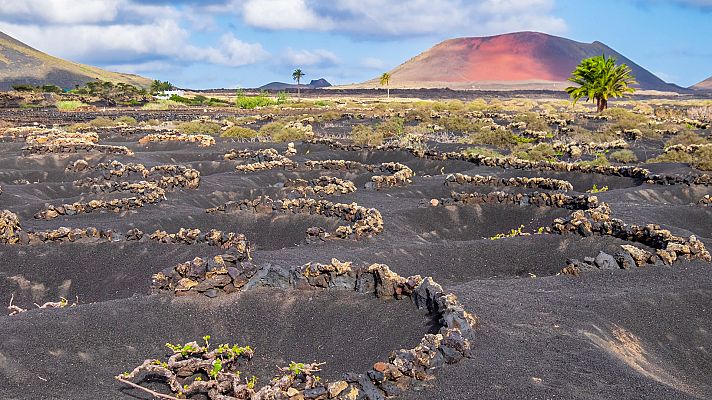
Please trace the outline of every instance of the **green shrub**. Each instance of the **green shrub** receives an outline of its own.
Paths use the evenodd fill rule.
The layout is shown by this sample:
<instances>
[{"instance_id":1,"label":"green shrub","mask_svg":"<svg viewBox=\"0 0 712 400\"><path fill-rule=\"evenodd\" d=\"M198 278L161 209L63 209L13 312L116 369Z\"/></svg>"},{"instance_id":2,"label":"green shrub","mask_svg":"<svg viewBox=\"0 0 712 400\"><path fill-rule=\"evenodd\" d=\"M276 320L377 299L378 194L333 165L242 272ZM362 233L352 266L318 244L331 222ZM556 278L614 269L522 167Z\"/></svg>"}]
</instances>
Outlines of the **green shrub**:
<instances>
[{"instance_id":1,"label":"green shrub","mask_svg":"<svg viewBox=\"0 0 712 400\"><path fill-rule=\"evenodd\" d=\"M708 147L703 147L693 154L686 153L681 151L674 151L662 154L657 157L647 160L648 163L666 162L683 163L688 164L698 169L706 171L712 171L712 148Z\"/></svg>"},{"instance_id":2,"label":"green shrub","mask_svg":"<svg viewBox=\"0 0 712 400\"><path fill-rule=\"evenodd\" d=\"M327 111L322 113L321 113L314 116L315 123L316 122L320 122L337 121L341 119L342 117L342 113L337 111Z\"/></svg>"},{"instance_id":3,"label":"green shrub","mask_svg":"<svg viewBox=\"0 0 712 400\"><path fill-rule=\"evenodd\" d=\"M243 109L253 109L259 107L264 107L278 104L279 103L268 97L264 92L259 95L251 96L244 95L244 91L240 90L237 95L236 102L236 107Z\"/></svg>"},{"instance_id":4,"label":"green shrub","mask_svg":"<svg viewBox=\"0 0 712 400\"><path fill-rule=\"evenodd\" d=\"M252 129L244 127L238 126L231 126L226 130L221 133L220 137L243 139L253 139L258 137L258 132Z\"/></svg>"},{"instance_id":5,"label":"green shrub","mask_svg":"<svg viewBox=\"0 0 712 400\"><path fill-rule=\"evenodd\" d=\"M383 143L384 137L382 132L374 129L368 125L356 125L352 128L351 137L355 144L368 145L379 145Z\"/></svg>"},{"instance_id":6,"label":"green shrub","mask_svg":"<svg viewBox=\"0 0 712 400\"><path fill-rule=\"evenodd\" d=\"M639 161L634 152L628 149L623 149L614 151L609 155L611 159L617 162L622 163L631 163Z\"/></svg>"},{"instance_id":7,"label":"green shrub","mask_svg":"<svg viewBox=\"0 0 712 400\"><path fill-rule=\"evenodd\" d=\"M611 165L604 153L596 153L596 158L593 160L580 162L580 164L584 165L595 166L607 166Z\"/></svg>"},{"instance_id":8,"label":"green shrub","mask_svg":"<svg viewBox=\"0 0 712 400\"><path fill-rule=\"evenodd\" d=\"M221 125L217 123L212 122L198 121L191 121L189 122L183 122L179 124L176 128L177 131L184 134L199 134L218 135L221 131Z\"/></svg>"},{"instance_id":9,"label":"green shrub","mask_svg":"<svg viewBox=\"0 0 712 400\"><path fill-rule=\"evenodd\" d=\"M405 120L403 118L393 117L385 120L381 122L376 125L375 130L378 133L384 138L395 136L401 136L404 132L404 124Z\"/></svg>"},{"instance_id":10,"label":"green shrub","mask_svg":"<svg viewBox=\"0 0 712 400\"><path fill-rule=\"evenodd\" d=\"M57 109L63 111L73 111L79 108L87 106L88 105L80 101L72 100L68 100L70 101L58 101L56 104Z\"/></svg>"},{"instance_id":11,"label":"green shrub","mask_svg":"<svg viewBox=\"0 0 712 400\"><path fill-rule=\"evenodd\" d=\"M595 142L599 142L597 143L612 141L618 138L617 132L608 125L604 126L601 130L595 132L577 125L571 125L572 131L566 133L566 136L574 141L586 143Z\"/></svg>"},{"instance_id":12,"label":"green shrub","mask_svg":"<svg viewBox=\"0 0 712 400\"><path fill-rule=\"evenodd\" d=\"M530 147L523 151L519 151L514 154L519 158L520 158L532 161L556 161L556 152L550 143L541 143Z\"/></svg>"}]
</instances>

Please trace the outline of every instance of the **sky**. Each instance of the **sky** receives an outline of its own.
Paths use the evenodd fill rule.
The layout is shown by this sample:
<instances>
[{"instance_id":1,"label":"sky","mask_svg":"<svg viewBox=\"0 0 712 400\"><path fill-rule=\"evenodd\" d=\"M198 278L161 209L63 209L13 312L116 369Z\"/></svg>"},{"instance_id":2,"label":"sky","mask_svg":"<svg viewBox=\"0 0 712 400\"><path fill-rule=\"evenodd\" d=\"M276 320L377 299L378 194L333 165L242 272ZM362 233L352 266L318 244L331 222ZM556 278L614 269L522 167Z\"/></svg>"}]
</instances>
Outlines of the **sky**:
<instances>
[{"instance_id":1,"label":"sky","mask_svg":"<svg viewBox=\"0 0 712 400\"><path fill-rule=\"evenodd\" d=\"M366 81L383 73L445 39L467 36L486 36L526 30L544 32L583 42L601 41L668 82L689 86L712 76L712 0L171 0L0 0L0 31L52 55L117 71L135 73L155 79L167 80L184 89L255 87L273 81L290 82L293 69L300 68L306 74L303 81L325 78L334 85Z\"/></svg>"}]
</instances>

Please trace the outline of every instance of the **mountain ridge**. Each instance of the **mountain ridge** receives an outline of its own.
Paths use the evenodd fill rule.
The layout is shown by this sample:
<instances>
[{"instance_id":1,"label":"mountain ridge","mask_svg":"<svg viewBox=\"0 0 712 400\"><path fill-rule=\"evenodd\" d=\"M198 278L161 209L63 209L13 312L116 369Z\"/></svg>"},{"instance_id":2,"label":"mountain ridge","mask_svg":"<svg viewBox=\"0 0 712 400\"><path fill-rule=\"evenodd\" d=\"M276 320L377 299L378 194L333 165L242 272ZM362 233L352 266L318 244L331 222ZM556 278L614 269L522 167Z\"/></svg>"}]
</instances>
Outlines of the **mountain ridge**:
<instances>
[{"instance_id":1,"label":"mountain ridge","mask_svg":"<svg viewBox=\"0 0 712 400\"><path fill-rule=\"evenodd\" d=\"M64 89L70 89L96 79L117 83L122 82L145 88L151 84L152 80L138 75L108 71L100 68L58 58L40 51L0 31L0 90L9 90L14 85L22 84L35 85L53 84Z\"/></svg>"},{"instance_id":2,"label":"mountain ridge","mask_svg":"<svg viewBox=\"0 0 712 400\"><path fill-rule=\"evenodd\" d=\"M603 54L616 57L618 63L625 63L632 69L641 89L662 91L685 92L689 89L665 82L644 68L600 41L589 43L578 42L570 39L537 32L516 32L500 35L481 37L467 37L447 39L408 60L391 70L390 88L408 87L448 87L454 89L515 89L522 87L529 89L562 89L569 85L567 79L581 59ZM357 86L380 87L378 77Z\"/></svg>"}]
</instances>

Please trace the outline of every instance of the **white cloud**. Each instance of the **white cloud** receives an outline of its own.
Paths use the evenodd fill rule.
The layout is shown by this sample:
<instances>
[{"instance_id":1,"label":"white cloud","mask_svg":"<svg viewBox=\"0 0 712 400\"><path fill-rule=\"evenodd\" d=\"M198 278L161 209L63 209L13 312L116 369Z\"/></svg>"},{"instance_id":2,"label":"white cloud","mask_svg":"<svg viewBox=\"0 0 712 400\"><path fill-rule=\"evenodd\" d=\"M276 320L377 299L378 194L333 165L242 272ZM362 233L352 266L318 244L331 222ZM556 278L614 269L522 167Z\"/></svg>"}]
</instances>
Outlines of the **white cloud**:
<instances>
[{"instance_id":1,"label":"white cloud","mask_svg":"<svg viewBox=\"0 0 712 400\"><path fill-rule=\"evenodd\" d=\"M296 50L289 48L285 51L283 56L285 63L296 66L315 66L313 65L324 66L335 65L340 63L339 58L333 53L325 49L303 50Z\"/></svg>"},{"instance_id":2,"label":"white cloud","mask_svg":"<svg viewBox=\"0 0 712 400\"><path fill-rule=\"evenodd\" d=\"M232 9L241 14L245 23L255 27L274 30L292 29L316 31L332 31L369 36L400 36L434 34L479 35L525 30L543 31L549 33L560 33L566 30L566 24L564 20L553 15L555 0L333 0L329 2L302 0L232 0Z\"/></svg>"},{"instance_id":3,"label":"white cloud","mask_svg":"<svg viewBox=\"0 0 712 400\"><path fill-rule=\"evenodd\" d=\"M370 57L366 57L361 61L360 65L365 68L377 70L381 70L388 69L388 65L382 60L378 58Z\"/></svg>"},{"instance_id":4,"label":"white cloud","mask_svg":"<svg viewBox=\"0 0 712 400\"><path fill-rule=\"evenodd\" d=\"M307 5L305 0L246 0L242 5L241 9L243 17L246 23L252 26L262 28L278 30L285 29L296 29L327 30L333 26L333 22L328 18L323 18L316 15L311 8Z\"/></svg>"},{"instance_id":5,"label":"white cloud","mask_svg":"<svg viewBox=\"0 0 712 400\"><path fill-rule=\"evenodd\" d=\"M193 45L189 31L181 26L181 22L186 22L195 27L198 16L192 14L193 9L179 10L175 7L162 5L138 4L130 0L58 0L34 1L0 0L0 25L4 32L36 48L62 58L94 63L122 65L135 70L148 66L152 62L160 61L165 64L170 60L202 62L235 67L254 63L264 59L268 54L259 43L247 43L227 33L221 37L218 47Z\"/></svg>"}]
</instances>

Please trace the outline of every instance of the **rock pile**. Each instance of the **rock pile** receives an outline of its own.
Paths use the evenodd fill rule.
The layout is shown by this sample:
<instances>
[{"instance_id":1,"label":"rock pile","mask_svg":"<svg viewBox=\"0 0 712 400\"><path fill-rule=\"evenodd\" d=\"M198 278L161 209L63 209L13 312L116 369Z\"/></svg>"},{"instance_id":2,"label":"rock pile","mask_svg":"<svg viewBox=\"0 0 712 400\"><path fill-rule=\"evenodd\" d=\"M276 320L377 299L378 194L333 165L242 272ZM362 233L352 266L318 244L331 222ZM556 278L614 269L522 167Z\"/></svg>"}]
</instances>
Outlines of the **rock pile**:
<instances>
[{"instance_id":1,"label":"rock pile","mask_svg":"<svg viewBox=\"0 0 712 400\"><path fill-rule=\"evenodd\" d=\"M357 268L350 263L333 259L329 265L312 263L293 268L268 265L258 268L250 263L240 261L228 255L209 259L197 258L153 275L153 289L158 292L166 292L178 295L203 294L211 298L226 293L252 289L257 287L292 288L303 290L351 290L358 293L371 294L380 299L411 299L417 308L427 310L440 327L438 334L426 334L416 348L393 351L387 362L377 362L365 374L345 373L340 381L326 382L316 379L306 386L293 378L274 378L272 383L259 389L235 385L221 385L222 389L204 390L210 399L242 398L254 400L278 399L365 399L380 400L400 394L415 382L433 379L433 372L444 365L455 363L471 355L470 341L479 320L465 310L454 294L446 294L441 286L428 277L424 279L417 275L405 278L393 273L386 265L378 264ZM183 389L192 389L190 385L171 384L171 380L178 376L175 370L180 364L172 364L168 361L157 374L166 376L174 393L184 396ZM163 365L150 359L122 379L133 379L144 370L152 372L156 367L147 370L148 365Z\"/></svg>"},{"instance_id":2,"label":"rock pile","mask_svg":"<svg viewBox=\"0 0 712 400\"><path fill-rule=\"evenodd\" d=\"M553 190L568 191L573 190L573 186L570 182L563 180L549 178L533 177L535 178L523 177L499 178L494 176L468 175L457 173L448 175L445 182L446 185L461 184L471 184L481 186L508 186L515 187L534 188L548 190Z\"/></svg>"},{"instance_id":3,"label":"rock pile","mask_svg":"<svg viewBox=\"0 0 712 400\"><path fill-rule=\"evenodd\" d=\"M321 199L300 198L292 199L273 200L267 196L251 199L228 202L218 207L207 209L207 213L238 211L245 210L260 213L270 213L274 212L289 213L299 213L338 218L349 223L338 227L333 234L336 238L344 239L353 236L358 237L378 234L383 231L383 220L379 211L373 208L368 209L355 203L348 204L336 203ZM330 234L323 238L330 238ZM311 232L315 228L310 228ZM312 232L308 235L313 236Z\"/></svg>"},{"instance_id":4,"label":"rock pile","mask_svg":"<svg viewBox=\"0 0 712 400\"><path fill-rule=\"evenodd\" d=\"M0 210L0 243L5 244L14 244L20 241L21 228L19 219L17 215L7 210Z\"/></svg>"},{"instance_id":5,"label":"rock pile","mask_svg":"<svg viewBox=\"0 0 712 400\"><path fill-rule=\"evenodd\" d=\"M710 195L706 195L701 199L699 200L697 204L699 205L706 206L712 206L712 196Z\"/></svg>"},{"instance_id":6,"label":"rock pile","mask_svg":"<svg viewBox=\"0 0 712 400\"><path fill-rule=\"evenodd\" d=\"M198 143L200 147L208 147L216 144L216 142L213 136L200 134L162 134L156 133L145 136L139 140L139 144L145 145L145 144L153 142L166 142L173 141L193 143Z\"/></svg>"},{"instance_id":7,"label":"rock pile","mask_svg":"<svg viewBox=\"0 0 712 400\"><path fill-rule=\"evenodd\" d=\"M325 196L337 194L345 194L355 192L356 188L353 182L336 177L326 176L321 176L318 178L310 180L296 179L285 182L284 187L290 189L292 189L304 196L311 195L316 195Z\"/></svg>"},{"instance_id":8,"label":"rock pile","mask_svg":"<svg viewBox=\"0 0 712 400\"><path fill-rule=\"evenodd\" d=\"M236 166L236 171L249 172L253 172L257 171L277 168L292 169L297 167L297 163L279 153L276 149L269 148L255 151L245 150L232 150L223 156L225 160L246 159L250 159L255 162L247 164L243 164Z\"/></svg>"}]
</instances>

